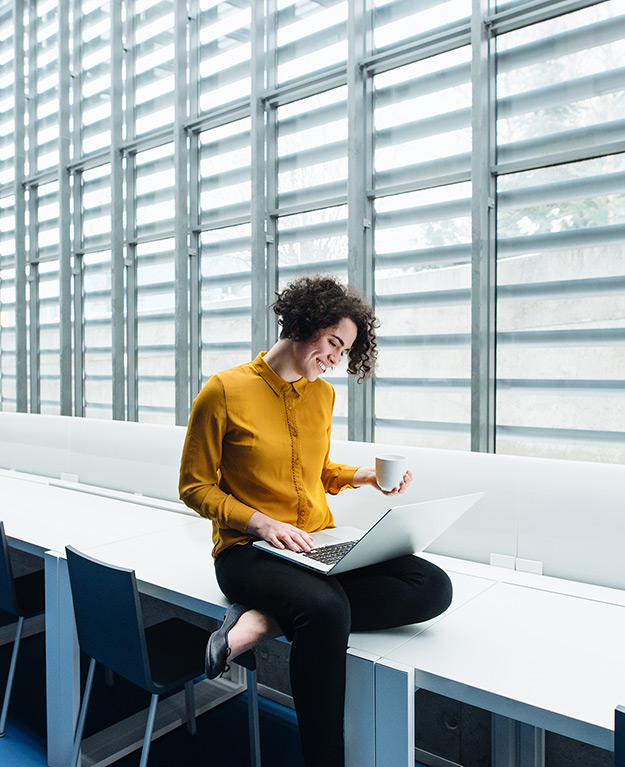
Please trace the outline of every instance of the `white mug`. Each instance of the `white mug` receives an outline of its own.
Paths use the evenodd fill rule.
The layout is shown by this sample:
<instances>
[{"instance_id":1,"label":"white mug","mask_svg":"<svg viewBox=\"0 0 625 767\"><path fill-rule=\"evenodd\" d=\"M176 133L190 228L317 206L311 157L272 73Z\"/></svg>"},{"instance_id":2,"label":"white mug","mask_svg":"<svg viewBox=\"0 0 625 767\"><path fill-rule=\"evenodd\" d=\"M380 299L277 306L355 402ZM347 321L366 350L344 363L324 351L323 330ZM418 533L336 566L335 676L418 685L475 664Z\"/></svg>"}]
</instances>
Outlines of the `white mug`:
<instances>
[{"instance_id":1,"label":"white mug","mask_svg":"<svg viewBox=\"0 0 625 767\"><path fill-rule=\"evenodd\" d=\"M376 480L380 488L385 491L390 491L399 487L407 468L407 457L402 455L382 455L376 457Z\"/></svg>"}]
</instances>

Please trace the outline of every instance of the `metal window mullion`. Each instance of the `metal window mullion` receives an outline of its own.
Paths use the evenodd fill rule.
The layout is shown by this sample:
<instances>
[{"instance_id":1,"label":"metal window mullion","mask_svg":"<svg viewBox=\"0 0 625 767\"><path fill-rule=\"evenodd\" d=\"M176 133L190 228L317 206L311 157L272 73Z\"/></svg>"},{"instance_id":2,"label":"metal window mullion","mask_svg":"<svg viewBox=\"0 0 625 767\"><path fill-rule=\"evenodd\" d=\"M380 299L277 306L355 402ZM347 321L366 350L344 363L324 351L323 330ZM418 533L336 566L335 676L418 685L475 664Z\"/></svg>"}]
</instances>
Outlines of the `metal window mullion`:
<instances>
[{"instance_id":1,"label":"metal window mullion","mask_svg":"<svg viewBox=\"0 0 625 767\"><path fill-rule=\"evenodd\" d=\"M29 267L28 279L29 287L28 307L29 317L29 352L30 368L29 372L30 412L39 414L41 405L40 384L40 350L38 267L36 263L38 255L38 184L28 187L28 211L29 215L28 234L29 246L27 256ZM28 130L28 153L29 177L37 174L37 105L36 101L37 81L36 51L37 35L37 17L33 4L29 8L29 20L28 35L29 39L28 112L29 117Z\"/></svg>"},{"instance_id":2,"label":"metal window mullion","mask_svg":"<svg viewBox=\"0 0 625 767\"><path fill-rule=\"evenodd\" d=\"M25 184L38 173L37 164L37 58L37 17L34 3L29 5L28 12L28 89L28 112L29 116L28 133L29 142L28 157L29 165L28 176L25 180Z\"/></svg>"},{"instance_id":3,"label":"metal window mullion","mask_svg":"<svg viewBox=\"0 0 625 767\"><path fill-rule=\"evenodd\" d=\"M490 170L494 163L495 153L495 75L493 42L483 21L489 10L489 0L473 0L472 49L472 254L472 318L471 341L471 447L472 451L495 452L495 374L496 251L495 232L496 218L495 195L495 180Z\"/></svg>"},{"instance_id":4,"label":"metal window mullion","mask_svg":"<svg viewBox=\"0 0 625 767\"><path fill-rule=\"evenodd\" d=\"M76 173L74 177L73 194L73 233L74 241L73 264L71 268L73 288L74 323L73 328L74 368L74 416L84 416L84 314L84 297L83 293L84 281L84 260L82 255L77 252L83 240L82 189L82 173Z\"/></svg>"},{"instance_id":5,"label":"metal window mullion","mask_svg":"<svg viewBox=\"0 0 625 767\"><path fill-rule=\"evenodd\" d=\"M189 80L190 86L188 95L189 117L185 124L189 139L189 251L190 255L189 270L189 391L190 402L194 401L202 385L201 354L201 285L200 250L200 148L199 131L190 129L189 125L198 123L199 114L200 28L201 24L199 0L190 0L190 20L188 57L189 61Z\"/></svg>"},{"instance_id":6,"label":"metal window mullion","mask_svg":"<svg viewBox=\"0 0 625 767\"><path fill-rule=\"evenodd\" d=\"M111 110L110 122L111 144L109 151L110 172L111 216L111 327L112 338L111 359L112 389L112 417L116 420L126 420L125 337L126 313L124 309L124 275L125 271L124 254L124 238L123 157L121 151L121 146L123 139L123 88L124 36L121 2L111 2L110 8L111 52L110 72L111 82L110 90Z\"/></svg>"},{"instance_id":7,"label":"metal window mullion","mask_svg":"<svg viewBox=\"0 0 625 767\"><path fill-rule=\"evenodd\" d=\"M348 206L348 282L372 302L374 290L373 245L371 228L373 204L365 191L372 186L372 118L371 79L359 64L370 51L372 40L370 25L372 10L372 0L349 0L348 9L347 113L348 121L348 186L347 190ZM348 436L349 440L373 441L373 385L371 379L359 384L354 376L348 376Z\"/></svg>"},{"instance_id":8,"label":"metal window mullion","mask_svg":"<svg viewBox=\"0 0 625 767\"><path fill-rule=\"evenodd\" d=\"M73 331L74 401L74 415L81 416L85 415L84 386L84 312L83 279L84 261L80 253L84 245L83 226L84 221L83 200L83 171L73 170L67 162L68 173L74 178L71 194L73 199L73 209L72 276L70 284L73 289L74 318ZM73 129L69 137L73 148L72 156L76 158L81 157L82 132L82 81L81 48L83 22L80 0L71 0L73 19L72 49L69 55L71 62L70 83L73 90L73 103L71 107L73 122Z\"/></svg>"},{"instance_id":9,"label":"metal window mullion","mask_svg":"<svg viewBox=\"0 0 625 767\"><path fill-rule=\"evenodd\" d=\"M39 300L39 267L37 263L30 263L28 279L29 283L30 359L30 413L40 413L41 405L40 376L40 323ZM36 203L30 207L32 212L36 207Z\"/></svg>"},{"instance_id":10,"label":"metal window mullion","mask_svg":"<svg viewBox=\"0 0 625 767\"><path fill-rule=\"evenodd\" d=\"M252 200L251 215L251 332L252 352L253 356L268 346L268 316L267 309L268 297L267 292L268 288L266 262L268 248L266 226L265 181L266 175L265 152L265 110L261 95L264 90L265 80L265 24L264 3L254 1L252 5L251 50L251 127L250 133L251 147L251 196ZM276 16L272 13L269 18L273 20Z\"/></svg>"},{"instance_id":11,"label":"metal window mullion","mask_svg":"<svg viewBox=\"0 0 625 767\"><path fill-rule=\"evenodd\" d=\"M14 68L13 91L14 115L14 179L13 186L14 194L15 246L15 307L16 361L16 408L18 412L26 412L28 408L27 369L27 320L26 283L27 279L26 238L26 209L24 179L25 175L25 117L26 101L25 96L24 15L22 0L13 0L13 64Z\"/></svg>"},{"instance_id":12,"label":"metal window mullion","mask_svg":"<svg viewBox=\"0 0 625 767\"><path fill-rule=\"evenodd\" d=\"M273 300L279 284L278 231L278 218L264 213L266 221L265 241L266 257L265 299L263 309L266 328L266 348L270 348L278 338L279 332L278 325L267 306ZM277 210L278 202L277 115L278 104L264 101L266 112L265 140L266 144L266 210ZM277 82L277 29L278 13L276 0L267 0L267 50L265 55L267 86L268 91L275 90Z\"/></svg>"},{"instance_id":13,"label":"metal window mullion","mask_svg":"<svg viewBox=\"0 0 625 767\"><path fill-rule=\"evenodd\" d=\"M70 99L71 76L70 71L70 39L69 28L70 0L58 0L58 55L59 89L59 112L58 116L59 130L58 196L59 204L59 289L60 333L60 415L72 415L72 340L71 289L72 271L70 198L71 194L69 164L70 160L70 118L71 114Z\"/></svg>"},{"instance_id":14,"label":"metal window mullion","mask_svg":"<svg viewBox=\"0 0 625 767\"><path fill-rule=\"evenodd\" d=\"M188 422L189 410L189 243L188 178L187 169L188 165L187 134L184 126L187 120L187 28L189 20L186 0L176 0L174 11L174 37L175 105L174 128L174 159L175 197L174 201L175 219L175 402L175 417L177 425L184 425Z\"/></svg>"},{"instance_id":15,"label":"metal window mullion","mask_svg":"<svg viewBox=\"0 0 625 767\"><path fill-rule=\"evenodd\" d=\"M124 260L126 280L126 336L127 364L126 373L127 419L131 421L138 421L138 396L137 305L137 284L136 273L137 249L136 202L136 155L134 150L127 150L127 145L135 140L135 34L135 0L128 0L126 7L124 46L126 75L123 82L125 102L124 122L125 128L125 140L123 146L125 157L125 182L126 192L125 199L126 207L125 256Z\"/></svg>"},{"instance_id":16,"label":"metal window mullion","mask_svg":"<svg viewBox=\"0 0 625 767\"><path fill-rule=\"evenodd\" d=\"M74 416L85 416L84 354L84 260L82 256L74 255L73 278L74 322L74 344L75 372L74 385L75 407Z\"/></svg>"},{"instance_id":17,"label":"metal window mullion","mask_svg":"<svg viewBox=\"0 0 625 767\"><path fill-rule=\"evenodd\" d=\"M127 392L127 419L133 421L138 421L138 397L137 390L138 386L137 367L138 358L137 343L137 290L136 267L137 254L136 231L136 201L135 196L136 174L136 156L133 152L126 159L126 219L127 225L125 251L126 256L124 260L126 279L126 332L127 366L126 380Z\"/></svg>"},{"instance_id":18,"label":"metal window mullion","mask_svg":"<svg viewBox=\"0 0 625 767\"><path fill-rule=\"evenodd\" d=\"M123 150L133 151L136 149L135 116L135 4L134 0L126 0L126 12L124 42L124 58L126 69L126 75L124 81L125 105L125 138Z\"/></svg>"},{"instance_id":19,"label":"metal window mullion","mask_svg":"<svg viewBox=\"0 0 625 767\"><path fill-rule=\"evenodd\" d=\"M125 261L126 267L126 284L127 288L126 301L127 312L126 321L126 342L128 351L127 360L127 419L133 421L138 421L138 382L137 363L138 359L137 346L137 305L136 270L137 246L129 243L126 247L127 257Z\"/></svg>"}]
</instances>

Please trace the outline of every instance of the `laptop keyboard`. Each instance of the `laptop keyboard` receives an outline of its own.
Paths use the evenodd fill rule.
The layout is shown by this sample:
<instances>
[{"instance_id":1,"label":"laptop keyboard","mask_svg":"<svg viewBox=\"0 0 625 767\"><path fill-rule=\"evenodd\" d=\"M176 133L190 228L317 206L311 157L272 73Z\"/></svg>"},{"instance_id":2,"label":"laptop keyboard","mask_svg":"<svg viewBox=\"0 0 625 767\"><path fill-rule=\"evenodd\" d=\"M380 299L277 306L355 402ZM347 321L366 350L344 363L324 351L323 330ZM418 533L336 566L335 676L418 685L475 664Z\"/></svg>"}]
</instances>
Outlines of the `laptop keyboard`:
<instances>
[{"instance_id":1,"label":"laptop keyboard","mask_svg":"<svg viewBox=\"0 0 625 767\"><path fill-rule=\"evenodd\" d=\"M327 565L335 565L358 541L348 541L343 543L328 545L312 549L310 552L304 553L304 556Z\"/></svg>"}]
</instances>

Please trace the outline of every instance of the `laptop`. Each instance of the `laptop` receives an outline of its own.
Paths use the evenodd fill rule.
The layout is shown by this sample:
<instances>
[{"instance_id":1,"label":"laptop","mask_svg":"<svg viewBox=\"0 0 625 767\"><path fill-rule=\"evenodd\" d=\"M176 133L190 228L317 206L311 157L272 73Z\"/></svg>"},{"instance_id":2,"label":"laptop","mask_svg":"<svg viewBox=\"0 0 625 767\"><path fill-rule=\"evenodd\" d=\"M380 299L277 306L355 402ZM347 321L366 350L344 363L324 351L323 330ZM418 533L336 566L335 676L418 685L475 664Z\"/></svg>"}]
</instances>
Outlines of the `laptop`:
<instances>
[{"instance_id":1,"label":"laptop","mask_svg":"<svg viewBox=\"0 0 625 767\"><path fill-rule=\"evenodd\" d=\"M388 510L368 531L346 526L325 529L311 534L314 542L312 551L306 553L277 548L263 540L253 542L254 546L272 555L286 559L298 565L326 575L334 575L405 555L420 553L445 531L482 497L483 493L472 494L393 507Z\"/></svg>"}]
</instances>

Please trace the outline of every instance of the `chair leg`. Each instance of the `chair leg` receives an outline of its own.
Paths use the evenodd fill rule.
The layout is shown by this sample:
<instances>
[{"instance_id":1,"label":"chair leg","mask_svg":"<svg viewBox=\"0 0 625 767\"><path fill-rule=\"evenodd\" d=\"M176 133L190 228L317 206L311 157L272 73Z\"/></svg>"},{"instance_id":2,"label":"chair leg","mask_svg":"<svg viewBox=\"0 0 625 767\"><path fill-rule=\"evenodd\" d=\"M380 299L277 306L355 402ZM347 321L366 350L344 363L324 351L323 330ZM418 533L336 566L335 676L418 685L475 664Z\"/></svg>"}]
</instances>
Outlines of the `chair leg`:
<instances>
[{"instance_id":1,"label":"chair leg","mask_svg":"<svg viewBox=\"0 0 625 767\"><path fill-rule=\"evenodd\" d=\"M80 711L75 733L72 757L69 767L77 767L80 756L80 749L86 718L92 687L96 663L95 659L91 658L82 702L80 707Z\"/></svg>"},{"instance_id":2,"label":"chair leg","mask_svg":"<svg viewBox=\"0 0 625 767\"><path fill-rule=\"evenodd\" d=\"M158 694L152 694L148 715L147 723L144 737L144 741L141 756L140 767L147 767L147 764L151 741L155 720L157 706L159 698Z\"/></svg>"},{"instance_id":3,"label":"chair leg","mask_svg":"<svg viewBox=\"0 0 625 767\"><path fill-rule=\"evenodd\" d=\"M194 685L194 681L185 682L185 701L187 725L187 732L191 735L195 735L197 731L196 722L195 704Z\"/></svg>"},{"instance_id":4,"label":"chair leg","mask_svg":"<svg viewBox=\"0 0 625 767\"><path fill-rule=\"evenodd\" d=\"M0 716L0 737L5 736L5 728L12 688L17 660L21 639L24 621L24 617L19 617L17 623L16 632L6 686L2 709Z\"/></svg>"},{"instance_id":5,"label":"chair leg","mask_svg":"<svg viewBox=\"0 0 625 767\"><path fill-rule=\"evenodd\" d=\"M257 679L257 674L256 670L250 670L246 669L248 705L248 720L250 747L251 757L250 762L252 767L261 767L260 736Z\"/></svg>"}]
</instances>

